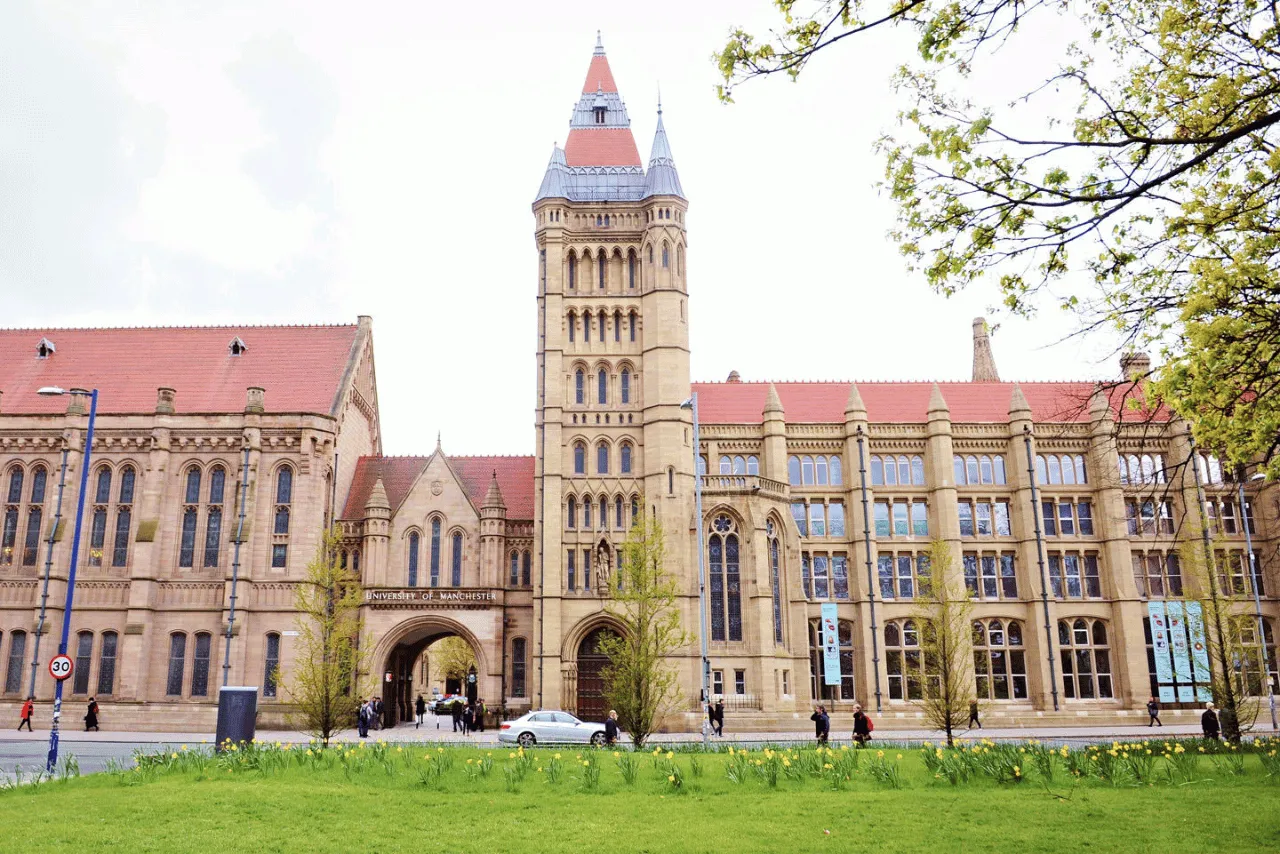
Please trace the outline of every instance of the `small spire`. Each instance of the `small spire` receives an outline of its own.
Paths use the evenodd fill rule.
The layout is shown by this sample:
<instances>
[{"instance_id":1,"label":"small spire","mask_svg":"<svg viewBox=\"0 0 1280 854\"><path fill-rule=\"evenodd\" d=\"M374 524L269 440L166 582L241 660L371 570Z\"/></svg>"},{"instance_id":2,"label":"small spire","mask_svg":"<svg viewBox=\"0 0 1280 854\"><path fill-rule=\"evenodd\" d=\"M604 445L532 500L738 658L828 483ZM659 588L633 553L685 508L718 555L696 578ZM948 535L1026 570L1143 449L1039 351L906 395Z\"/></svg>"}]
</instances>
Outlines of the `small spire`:
<instances>
[{"instance_id":1,"label":"small spire","mask_svg":"<svg viewBox=\"0 0 1280 854\"><path fill-rule=\"evenodd\" d=\"M845 412L846 420L866 420L867 416L867 412L856 383L851 383L848 398L846 403Z\"/></svg>"},{"instance_id":2,"label":"small spire","mask_svg":"<svg viewBox=\"0 0 1280 854\"><path fill-rule=\"evenodd\" d=\"M605 53L602 42L602 34L599 29L597 32L597 39L593 53L593 55L601 56L605 55Z\"/></svg>"},{"instance_id":3,"label":"small spire","mask_svg":"<svg viewBox=\"0 0 1280 854\"><path fill-rule=\"evenodd\" d=\"M505 508L505 505L497 477L496 468L493 472L490 483L481 507L487 507L496 508L501 507Z\"/></svg>"},{"instance_id":4,"label":"small spire","mask_svg":"<svg viewBox=\"0 0 1280 854\"><path fill-rule=\"evenodd\" d=\"M1013 388L1009 410L1009 414L1012 420L1017 420L1020 418L1031 419L1031 409L1028 402L1019 385L1015 383Z\"/></svg>"},{"instance_id":5,"label":"small spire","mask_svg":"<svg viewBox=\"0 0 1280 854\"><path fill-rule=\"evenodd\" d=\"M390 505L389 501L382 478L379 476L376 480L365 503L365 509L390 509Z\"/></svg>"},{"instance_id":6,"label":"small spire","mask_svg":"<svg viewBox=\"0 0 1280 854\"><path fill-rule=\"evenodd\" d=\"M442 452L442 433L438 429L437 437L436 453Z\"/></svg>"},{"instance_id":7,"label":"small spire","mask_svg":"<svg viewBox=\"0 0 1280 854\"><path fill-rule=\"evenodd\" d=\"M777 413L781 416L784 411L775 385L770 383L768 389L765 406L763 412L766 416L772 413Z\"/></svg>"},{"instance_id":8,"label":"small spire","mask_svg":"<svg viewBox=\"0 0 1280 854\"><path fill-rule=\"evenodd\" d=\"M931 421L936 414L942 418L949 418L949 409L940 389L939 385L935 382L932 386L929 402L928 415Z\"/></svg>"},{"instance_id":9,"label":"small spire","mask_svg":"<svg viewBox=\"0 0 1280 854\"><path fill-rule=\"evenodd\" d=\"M973 350L972 381L977 382L1000 382L991 346L989 334L990 329L984 317L978 317L973 319Z\"/></svg>"},{"instance_id":10,"label":"small spire","mask_svg":"<svg viewBox=\"0 0 1280 854\"><path fill-rule=\"evenodd\" d=\"M645 198L656 195L670 195L685 198L663 122L661 105L659 100L657 123L646 177Z\"/></svg>"}]
</instances>

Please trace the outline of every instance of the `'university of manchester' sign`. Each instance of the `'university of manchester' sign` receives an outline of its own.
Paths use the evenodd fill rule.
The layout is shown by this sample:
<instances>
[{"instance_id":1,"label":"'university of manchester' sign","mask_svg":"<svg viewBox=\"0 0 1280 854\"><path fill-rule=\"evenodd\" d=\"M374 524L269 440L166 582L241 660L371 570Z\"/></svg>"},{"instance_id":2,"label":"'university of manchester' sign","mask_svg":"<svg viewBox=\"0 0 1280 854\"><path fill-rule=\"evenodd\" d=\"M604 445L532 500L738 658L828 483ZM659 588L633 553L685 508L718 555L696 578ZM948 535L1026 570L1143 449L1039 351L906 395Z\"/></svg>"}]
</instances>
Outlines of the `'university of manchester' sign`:
<instances>
[{"instance_id":1,"label":"'university of manchester' sign","mask_svg":"<svg viewBox=\"0 0 1280 854\"><path fill-rule=\"evenodd\" d=\"M496 591L484 589L430 588L426 589L408 588L406 589L365 589L365 601L372 604L421 603L458 604L482 604L493 603L497 601Z\"/></svg>"}]
</instances>

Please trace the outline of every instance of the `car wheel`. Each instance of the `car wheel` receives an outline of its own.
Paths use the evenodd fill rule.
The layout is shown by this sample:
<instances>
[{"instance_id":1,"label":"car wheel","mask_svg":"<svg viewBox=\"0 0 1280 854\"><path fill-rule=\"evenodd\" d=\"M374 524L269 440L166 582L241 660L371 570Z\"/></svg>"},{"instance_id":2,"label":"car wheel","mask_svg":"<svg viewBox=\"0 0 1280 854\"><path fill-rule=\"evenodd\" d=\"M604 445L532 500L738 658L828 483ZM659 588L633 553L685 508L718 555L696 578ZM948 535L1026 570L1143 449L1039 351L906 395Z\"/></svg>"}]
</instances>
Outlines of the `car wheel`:
<instances>
[{"instance_id":1,"label":"car wheel","mask_svg":"<svg viewBox=\"0 0 1280 854\"><path fill-rule=\"evenodd\" d=\"M605 736L603 732L596 732L591 737L590 741L592 745L599 746L603 745L605 742Z\"/></svg>"},{"instance_id":2,"label":"car wheel","mask_svg":"<svg viewBox=\"0 0 1280 854\"><path fill-rule=\"evenodd\" d=\"M519 735L516 742L522 747L531 747L537 742L533 734L529 732L524 732Z\"/></svg>"}]
</instances>

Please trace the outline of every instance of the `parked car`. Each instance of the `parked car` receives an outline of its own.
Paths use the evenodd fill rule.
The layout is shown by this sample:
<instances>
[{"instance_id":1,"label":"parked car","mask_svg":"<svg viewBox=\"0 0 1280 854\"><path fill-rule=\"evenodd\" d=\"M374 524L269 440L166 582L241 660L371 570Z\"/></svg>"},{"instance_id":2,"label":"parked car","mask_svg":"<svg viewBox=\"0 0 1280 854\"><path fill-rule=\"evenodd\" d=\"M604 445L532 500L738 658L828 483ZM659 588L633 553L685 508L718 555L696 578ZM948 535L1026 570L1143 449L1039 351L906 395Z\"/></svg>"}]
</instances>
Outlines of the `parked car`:
<instances>
[{"instance_id":1,"label":"parked car","mask_svg":"<svg viewBox=\"0 0 1280 854\"><path fill-rule=\"evenodd\" d=\"M439 697L428 703L427 709L436 715L450 715L452 704L456 701L465 707L467 700L466 695L454 694Z\"/></svg>"},{"instance_id":2,"label":"parked car","mask_svg":"<svg viewBox=\"0 0 1280 854\"><path fill-rule=\"evenodd\" d=\"M500 743L514 743L527 747L537 744L558 743L588 743L602 746L605 742L605 723L585 722L568 713L561 711L534 711L500 725L499 738Z\"/></svg>"}]
</instances>

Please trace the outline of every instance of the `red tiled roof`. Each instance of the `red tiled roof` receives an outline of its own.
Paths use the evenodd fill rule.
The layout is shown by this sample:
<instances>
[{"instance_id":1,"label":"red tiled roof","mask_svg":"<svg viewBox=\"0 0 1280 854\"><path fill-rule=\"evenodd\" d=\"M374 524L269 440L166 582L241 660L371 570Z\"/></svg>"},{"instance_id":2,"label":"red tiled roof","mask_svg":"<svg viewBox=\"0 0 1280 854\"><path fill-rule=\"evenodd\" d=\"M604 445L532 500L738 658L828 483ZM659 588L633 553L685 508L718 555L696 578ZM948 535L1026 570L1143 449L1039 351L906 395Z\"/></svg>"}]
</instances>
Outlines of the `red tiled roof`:
<instances>
[{"instance_id":1,"label":"red tiled roof","mask_svg":"<svg viewBox=\"0 0 1280 854\"><path fill-rule=\"evenodd\" d=\"M614 93L618 92L606 55L593 55L589 67L583 88L583 93L594 93L600 90L607 93Z\"/></svg>"},{"instance_id":2,"label":"red tiled roof","mask_svg":"<svg viewBox=\"0 0 1280 854\"><path fill-rule=\"evenodd\" d=\"M592 166L642 166L635 140L629 128L574 128L569 132L564 149L567 166L571 167Z\"/></svg>"},{"instance_id":3,"label":"red tiled roof","mask_svg":"<svg viewBox=\"0 0 1280 854\"><path fill-rule=\"evenodd\" d=\"M59 329L0 329L0 412L7 414L48 414L65 412L67 399L38 396L37 389L47 386L98 388L100 413L153 413L159 387L175 388L177 413L215 413L244 411L247 387L264 387L267 412L330 413L351 357L359 326L353 324L329 326L246 326ZM53 343L56 351L45 359L37 359L37 345L43 336ZM239 356L231 356L227 345L238 336L248 348Z\"/></svg>"},{"instance_id":4,"label":"red tiled roof","mask_svg":"<svg viewBox=\"0 0 1280 854\"><path fill-rule=\"evenodd\" d=\"M511 520L532 520L534 516L534 458L530 456L446 456L477 510L483 503L490 480L495 471L507 510L507 518ZM350 520L364 518L364 507L376 481L381 476L392 510L398 508L431 458L426 456L375 457L367 456L359 458L341 518Z\"/></svg>"},{"instance_id":5,"label":"red tiled roof","mask_svg":"<svg viewBox=\"0 0 1280 854\"><path fill-rule=\"evenodd\" d=\"M1007 422L1013 387L1019 384L1037 422L1088 422L1089 400L1097 385L1091 382L940 382L939 387L954 422ZM761 423L769 384L762 382L733 382L729 383L693 383L693 390L699 393L699 418L704 423ZM775 383L787 423L843 423L850 382L780 382ZM932 382L859 382L857 386L871 422L892 423L926 423ZM1120 420L1137 420L1148 416L1125 406L1125 393L1132 397L1132 387L1125 385L1110 390L1113 411Z\"/></svg>"}]
</instances>

